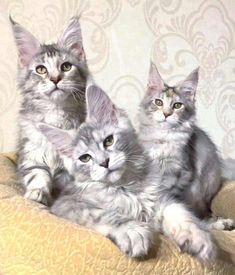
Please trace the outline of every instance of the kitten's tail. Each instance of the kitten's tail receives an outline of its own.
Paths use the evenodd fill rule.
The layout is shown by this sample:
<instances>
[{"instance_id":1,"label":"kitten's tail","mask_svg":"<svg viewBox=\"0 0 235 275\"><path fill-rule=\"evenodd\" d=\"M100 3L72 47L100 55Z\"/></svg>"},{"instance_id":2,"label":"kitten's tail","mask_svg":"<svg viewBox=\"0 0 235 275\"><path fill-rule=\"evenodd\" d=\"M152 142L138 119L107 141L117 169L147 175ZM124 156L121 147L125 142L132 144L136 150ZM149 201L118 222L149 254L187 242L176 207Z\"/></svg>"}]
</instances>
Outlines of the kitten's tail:
<instances>
[{"instance_id":1,"label":"kitten's tail","mask_svg":"<svg viewBox=\"0 0 235 275\"><path fill-rule=\"evenodd\" d=\"M222 177L226 179L233 180L235 180L235 159L230 158L226 158L228 159L223 160L222 165Z\"/></svg>"}]
</instances>

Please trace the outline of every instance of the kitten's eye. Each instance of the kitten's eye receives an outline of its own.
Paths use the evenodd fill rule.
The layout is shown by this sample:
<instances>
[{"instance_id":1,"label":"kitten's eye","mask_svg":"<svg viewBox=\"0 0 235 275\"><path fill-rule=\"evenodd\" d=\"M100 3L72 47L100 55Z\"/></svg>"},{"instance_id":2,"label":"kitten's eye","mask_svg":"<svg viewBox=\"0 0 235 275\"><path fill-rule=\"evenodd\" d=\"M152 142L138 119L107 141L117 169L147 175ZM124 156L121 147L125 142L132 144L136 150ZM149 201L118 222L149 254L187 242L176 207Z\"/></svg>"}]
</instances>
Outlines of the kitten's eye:
<instances>
[{"instance_id":1,"label":"kitten's eye","mask_svg":"<svg viewBox=\"0 0 235 275\"><path fill-rule=\"evenodd\" d=\"M108 136L104 141L103 144L105 148L109 147L110 146L114 143L114 139L113 135Z\"/></svg>"},{"instance_id":2,"label":"kitten's eye","mask_svg":"<svg viewBox=\"0 0 235 275\"><path fill-rule=\"evenodd\" d=\"M163 106L163 101L159 99L155 99L154 104L155 102L155 105L159 106Z\"/></svg>"},{"instance_id":3,"label":"kitten's eye","mask_svg":"<svg viewBox=\"0 0 235 275\"><path fill-rule=\"evenodd\" d=\"M66 62L61 65L61 70L65 72L70 71L72 67L72 64L68 62Z\"/></svg>"},{"instance_id":4,"label":"kitten's eye","mask_svg":"<svg viewBox=\"0 0 235 275\"><path fill-rule=\"evenodd\" d=\"M46 74L47 72L47 71L46 67L42 65L38 65L36 68L36 72L39 74Z\"/></svg>"},{"instance_id":5,"label":"kitten's eye","mask_svg":"<svg viewBox=\"0 0 235 275\"><path fill-rule=\"evenodd\" d=\"M85 163L87 163L91 158L92 157L88 154L85 154L81 156L80 155L79 160Z\"/></svg>"},{"instance_id":6,"label":"kitten's eye","mask_svg":"<svg viewBox=\"0 0 235 275\"><path fill-rule=\"evenodd\" d=\"M184 105L182 103L178 102L176 102L173 106L174 109L179 109Z\"/></svg>"}]
</instances>

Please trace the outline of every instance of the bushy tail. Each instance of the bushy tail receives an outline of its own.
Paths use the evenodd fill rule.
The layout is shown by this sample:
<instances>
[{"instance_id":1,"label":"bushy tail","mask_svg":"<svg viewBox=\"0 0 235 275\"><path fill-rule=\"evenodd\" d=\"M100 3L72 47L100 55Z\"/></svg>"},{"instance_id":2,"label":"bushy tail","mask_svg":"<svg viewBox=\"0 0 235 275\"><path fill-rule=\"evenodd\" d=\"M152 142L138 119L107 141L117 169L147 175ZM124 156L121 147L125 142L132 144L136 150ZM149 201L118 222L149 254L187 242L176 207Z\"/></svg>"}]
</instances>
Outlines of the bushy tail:
<instances>
[{"instance_id":1,"label":"bushy tail","mask_svg":"<svg viewBox=\"0 0 235 275\"><path fill-rule=\"evenodd\" d=\"M235 159L230 158L226 158L228 159L223 160L222 171L222 176L227 179L231 180L235 180Z\"/></svg>"}]
</instances>

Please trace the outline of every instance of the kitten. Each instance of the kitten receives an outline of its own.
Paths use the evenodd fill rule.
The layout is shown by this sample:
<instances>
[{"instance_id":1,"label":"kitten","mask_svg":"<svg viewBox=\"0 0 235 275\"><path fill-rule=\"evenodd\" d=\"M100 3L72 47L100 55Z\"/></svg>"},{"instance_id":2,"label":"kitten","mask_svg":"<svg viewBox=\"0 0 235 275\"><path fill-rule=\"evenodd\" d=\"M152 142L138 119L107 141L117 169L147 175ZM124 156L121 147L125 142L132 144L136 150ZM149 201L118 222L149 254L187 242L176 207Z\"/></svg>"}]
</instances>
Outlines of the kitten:
<instances>
[{"instance_id":1,"label":"kitten","mask_svg":"<svg viewBox=\"0 0 235 275\"><path fill-rule=\"evenodd\" d=\"M145 160L143 156L142 148L138 143L136 134L126 114L115 106L113 104L107 95L98 87L93 85L88 88L86 92L87 114L86 120L77 131L66 131L40 123L39 128L65 159L65 164L73 175L75 179L74 183L67 186L59 198L55 201L50 210L55 215L66 218L77 223L94 229L113 241L123 252L131 257L138 257L146 255L153 242L152 229L149 221L154 209L153 196L144 194L145 189L151 189L143 183L146 176Z\"/></svg>"},{"instance_id":2,"label":"kitten","mask_svg":"<svg viewBox=\"0 0 235 275\"><path fill-rule=\"evenodd\" d=\"M86 83L88 72L82 42L81 30L78 18L73 18L68 26L65 30L56 44L40 44L38 40L30 33L20 25L11 19L13 31L19 55L19 86L23 99L19 115L20 135L18 155L18 172L21 183L25 186L26 190L25 197L32 200L45 204L49 204L51 200L51 191L56 181L67 181L67 177L63 164L56 151L42 134L35 127L35 123L44 122L63 129L77 128L84 119L84 96Z\"/></svg>"},{"instance_id":3,"label":"kitten","mask_svg":"<svg viewBox=\"0 0 235 275\"><path fill-rule=\"evenodd\" d=\"M86 92L87 112L87 118L77 131L65 131L43 124L38 126L44 134L64 157L66 165L75 178L74 184L68 185L61 196L55 201L51 208L51 212L56 215L70 220L77 223L94 229L113 241L124 253L131 257L138 257L146 255L153 242L153 232L159 231L164 210L159 206L159 195L155 191L160 183L158 173L152 176L150 171L155 170L145 156L139 143L135 132L126 114L115 106L104 92L95 86L90 86ZM188 252L194 254L203 259L209 259L215 257L215 248L209 234L203 231L195 225L194 221L189 221L184 233L195 231L189 237L182 234L179 243L182 247L188 245L188 240L192 241L191 248Z\"/></svg>"},{"instance_id":4,"label":"kitten","mask_svg":"<svg viewBox=\"0 0 235 275\"><path fill-rule=\"evenodd\" d=\"M198 82L198 69L192 72L183 82L178 85L171 87L164 83L155 65L151 64L148 87L145 95L140 105L140 123L139 138L151 160L155 163L156 170L151 173L160 173L161 180L156 190L159 195L159 208L162 208L162 231L180 244L182 235L182 230L187 227L190 222L194 221L197 226L203 230L216 229L222 230L227 229L232 229L234 225L233 221L229 219L219 219L215 222L204 221L197 219L207 217L211 214L210 205L212 199L218 191L221 186L221 166L216 147L206 133L198 127L196 125L195 95ZM196 247L197 239L201 237L195 231L193 227L189 226L192 235L194 235L194 240L190 240L190 235L188 242L183 244L183 248L187 250L191 250L192 243L195 242L195 252L198 253Z\"/></svg>"}]
</instances>

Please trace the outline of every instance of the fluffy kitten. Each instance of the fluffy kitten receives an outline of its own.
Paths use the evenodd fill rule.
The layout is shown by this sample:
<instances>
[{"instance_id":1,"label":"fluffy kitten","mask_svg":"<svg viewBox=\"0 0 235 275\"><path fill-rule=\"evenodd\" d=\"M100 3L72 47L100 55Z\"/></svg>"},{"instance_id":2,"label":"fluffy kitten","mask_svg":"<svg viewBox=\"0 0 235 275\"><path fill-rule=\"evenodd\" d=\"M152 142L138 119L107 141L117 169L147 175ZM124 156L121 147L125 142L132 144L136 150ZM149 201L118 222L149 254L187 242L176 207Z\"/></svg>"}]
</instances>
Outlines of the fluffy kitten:
<instances>
[{"instance_id":1,"label":"fluffy kitten","mask_svg":"<svg viewBox=\"0 0 235 275\"><path fill-rule=\"evenodd\" d=\"M180 244L179 237L184 229L188 226L194 239L190 237L189 233L185 232L189 239L183 246L185 250L188 250L194 253L200 253L200 246L204 236L197 233L193 227L188 225L192 220L201 229L208 230L212 228L221 230L233 228L233 221L229 219L220 219L215 222L200 221L197 217L204 218L210 214L210 204L212 199L219 189L221 185L221 170L220 162L215 145L203 130L196 126L195 105L195 95L198 82L198 69L192 72L181 84L171 87L164 83L154 64L151 64L148 87L140 106L140 127L139 136L146 152L155 165L156 170L151 173L160 173L161 180L155 192L159 194L159 207L163 209L162 229L164 233ZM193 242L195 242L195 248L192 250ZM188 211L187 207L194 212Z\"/></svg>"},{"instance_id":2,"label":"fluffy kitten","mask_svg":"<svg viewBox=\"0 0 235 275\"><path fill-rule=\"evenodd\" d=\"M43 135L35 127L35 123L44 122L63 129L77 128L84 119L84 97L87 75L87 68L82 43L82 39L81 30L78 18L73 18L68 26L65 30L56 44L40 44L37 39L19 24L11 20L16 43L19 54L19 85L23 99L19 115L20 137L18 167L18 172L20 180L26 189L25 197L45 204L49 204L51 199L51 190L55 181L65 181L67 176L64 170L63 164L55 150Z\"/></svg>"},{"instance_id":3,"label":"fluffy kitten","mask_svg":"<svg viewBox=\"0 0 235 275\"><path fill-rule=\"evenodd\" d=\"M88 112L86 122L74 133L58 129L44 124L39 126L41 130L64 157L65 163L75 178L74 185L68 185L63 193L50 208L52 213L96 230L113 241L123 252L131 257L138 257L146 255L153 242L152 233L160 229L160 223L169 221L162 220L163 215L172 210L159 204L162 195L155 191L160 184L158 173L152 176L151 171L156 171L156 167L152 167L151 164L145 156L137 138L136 134L125 113L112 104L108 96L97 87L91 85L86 93L87 111ZM184 226L179 235L177 229L173 233L178 235L177 243L183 248L190 245L189 253L194 254L205 260L215 257L215 248L208 233L197 227L195 219L185 221ZM168 206L170 198L164 197L164 201Z\"/></svg>"},{"instance_id":4,"label":"fluffy kitten","mask_svg":"<svg viewBox=\"0 0 235 275\"><path fill-rule=\"evenodd\" d=\"M153 229L154 225L149 220L153 220L154 206L154 188L144 183L147 175L142 148L138 142L136 134L126 114L115 106L113 104L107 95L97 86L90 86L86 91L87 114L86 120L77 131L64 131L57 128L42 124L39 127L44 134L52 143L64 158L64 162L75 178L74 183L67 186L63 193L54 203L51 208L51 213L70 220L77 223L94 229L113 241L124 253L131 257L138 257L146 255L153 242ZM157 228L157 221L154 227Z\"/></svg>"}]
</instances>

